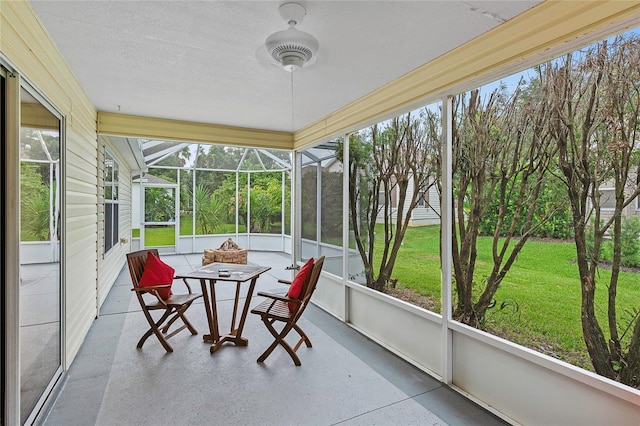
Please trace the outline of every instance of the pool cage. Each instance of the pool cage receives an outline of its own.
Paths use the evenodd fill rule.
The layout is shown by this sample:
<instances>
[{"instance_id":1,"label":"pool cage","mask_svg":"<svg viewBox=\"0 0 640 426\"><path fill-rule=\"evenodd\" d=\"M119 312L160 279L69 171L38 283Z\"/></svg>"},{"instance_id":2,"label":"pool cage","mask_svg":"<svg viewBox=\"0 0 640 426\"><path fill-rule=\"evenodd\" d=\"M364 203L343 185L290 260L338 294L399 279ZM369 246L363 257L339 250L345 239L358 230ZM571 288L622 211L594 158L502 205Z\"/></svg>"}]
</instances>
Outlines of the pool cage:
<instances>
[{"instance_id":1,"label":"pool cage","mask_svg":"<svg viewBox=\"0 0 640 426\"><path fill-rule=\"evenodd\" d=\"M242 247L254 250L291 252L291 186L292 152L257 148L247 148L195 143L182 143L154 140L138 140L148 169L132 179L132 226L133 248L153 247L167 253L194 253L217 247L229 237Z\"/></svg>"}]
</instances>

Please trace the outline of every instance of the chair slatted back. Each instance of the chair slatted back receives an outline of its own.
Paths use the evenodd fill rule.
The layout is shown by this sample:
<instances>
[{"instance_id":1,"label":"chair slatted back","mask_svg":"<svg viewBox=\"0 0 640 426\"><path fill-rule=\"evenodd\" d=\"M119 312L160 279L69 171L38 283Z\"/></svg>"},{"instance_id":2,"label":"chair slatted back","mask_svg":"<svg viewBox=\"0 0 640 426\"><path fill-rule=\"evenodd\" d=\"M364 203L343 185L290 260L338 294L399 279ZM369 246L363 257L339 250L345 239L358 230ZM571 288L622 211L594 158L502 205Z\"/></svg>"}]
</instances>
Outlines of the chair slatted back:
<instances>
[{"instance_id":1,"label":"chair slatted back","mask_svg":"<svg viewBox=\"0 0 640 426\"><path fill-rule=\"evenodd\" d=\"M132 281L132 283L135 288L139 288L139 283L144 271L148 255L150 252L159 258L159 254L157 249L145 249L143 250L136 251L127 254L127 261Z\"/></svg>"},{"instance_id":2,"label":"chair slatted back","mask_svg":"<svg viewBox=\"0 0 640 426\"><path fill-rule=\"evenodd\" d=\"M325 256L321 256L315 260L312 271L310 275L308 280L303 287L301 301L302 301L298 306L297 310L293 316L293 322L295 323L302 314L310 300L313 293L317 285L322 269L325 258Z\"/></svg>"}]
</instances>

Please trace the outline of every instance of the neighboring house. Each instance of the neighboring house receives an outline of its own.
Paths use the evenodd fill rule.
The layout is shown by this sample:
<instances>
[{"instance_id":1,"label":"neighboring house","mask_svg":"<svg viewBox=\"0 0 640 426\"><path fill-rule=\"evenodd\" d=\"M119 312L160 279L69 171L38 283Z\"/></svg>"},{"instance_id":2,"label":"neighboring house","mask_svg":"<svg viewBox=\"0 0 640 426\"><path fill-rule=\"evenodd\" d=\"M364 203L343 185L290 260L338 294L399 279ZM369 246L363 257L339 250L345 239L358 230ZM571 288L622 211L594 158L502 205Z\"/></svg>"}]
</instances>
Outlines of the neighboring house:
<instances>
[{"instance_id":1,"label":"neighboring house","mask_svg":"<svg viewBox=\"0 0 640 426\"><path fill-rule=\"evenodd\" d=\"M607 220L612 217L615 207L615 195L614 193L615 189L612 181L600 187L600 191L601 197L600 201L601 207L601 217L603 220ZM640 196L638 196L622 210L622 216L627 218L636 217L640 220ZM635 188L635 184L627 185L626 193L628 197ZM631 182L635 182L635 178L633 175L630 179Z\"/></svg>"},{"instance_id":2,"label":"neighboring house","mask_svg":"<svg viewBox=\"0 0 640 426\"><path fill-rule=\"evenodd\" d=\"M424 191L420 191L418 204L411 213L410 217L409 226L422 226L440 224L440 198L436 186L431 185L425 195ZM391 193L392 220L396 221L397 215L398 192L399 190L396 186ZM380 223L384 220L384 209L382 209L384 201L384 194L381 190L379 197L381 209L376 220ZM410 181L407 191L407 200L411 199L413 195L414 189L413 181ZM408 205L405 205L405 215L408 209Z\"/></svg>"},{"instance_id":3,"label":"neighboring house","mask_svg":"<svg viewBox=\"0 0 640 426\"><path fill-rule=\"evenodd\" d=\"M440 224L440 200L438 192L434 184L429 189L426 194L421 193L417 206L411 213L409 226L420 226ZM324 173L343 173L342 162L337 160L333 154L335 143L327 143L324 149L317 147L307 151L304 154L308 160L303 160L303 165L302 172L303 176L312 171L311 165L315 166L320 165ZM397 209L398 189L397 187L392 190L391 196L392 210L392 220L397 219ZM384 219L384 213L382 207L384 204L384 193L381 191L379 195L380 209L376 222L381 223ZM414 191L413 181L410 181L407 191L407 200L411 199ZM405 213L409 207L405 206Z\"/></svg>"}]
</instances>

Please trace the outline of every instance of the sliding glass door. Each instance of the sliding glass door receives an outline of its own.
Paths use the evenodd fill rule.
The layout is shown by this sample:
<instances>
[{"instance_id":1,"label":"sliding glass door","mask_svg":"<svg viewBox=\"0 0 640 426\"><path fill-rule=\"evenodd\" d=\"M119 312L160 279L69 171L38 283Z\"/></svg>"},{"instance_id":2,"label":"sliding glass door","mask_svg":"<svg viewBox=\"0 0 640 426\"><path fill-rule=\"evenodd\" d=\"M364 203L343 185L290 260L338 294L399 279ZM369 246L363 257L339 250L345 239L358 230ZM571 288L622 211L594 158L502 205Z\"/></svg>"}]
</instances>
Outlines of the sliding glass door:
<instances>
[{"instance_id":1,"label":"sliding glass door","mask_svg":"<svg viewBox=\"0 0 640 426\"><path fill-rule=\"evenodd\" d=\"M22 424L31 423L54 383L61 373L62 348L61 341L62 296L61 255L61 198L62 184L61 155L61 121L59 116L52 112L34 92L21 87L20 94L19 166L20 247L19 260L19 348L20 370L20 419Z\"/></svg>"}]
</instances>

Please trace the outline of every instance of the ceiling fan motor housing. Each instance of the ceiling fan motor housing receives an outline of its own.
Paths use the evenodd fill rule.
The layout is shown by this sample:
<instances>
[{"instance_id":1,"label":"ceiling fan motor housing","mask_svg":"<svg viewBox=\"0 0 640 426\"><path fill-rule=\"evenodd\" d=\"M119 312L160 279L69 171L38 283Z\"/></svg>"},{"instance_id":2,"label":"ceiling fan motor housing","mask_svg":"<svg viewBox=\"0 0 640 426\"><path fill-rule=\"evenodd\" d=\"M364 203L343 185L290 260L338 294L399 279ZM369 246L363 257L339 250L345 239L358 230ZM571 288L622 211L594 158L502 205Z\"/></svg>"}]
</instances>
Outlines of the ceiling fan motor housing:
<instances>
[{"instance_id":1,"label":"ceiling fan motor housing","mask_svg":"<svg viewBox=\"0 0 640 426\"><path fill-rule=\"evenodd\" d=\"M307 33L291 28L286 30L277 32L268 37L266 41L266 45L269 52L274 59L282 64L284 68L290 71L296 68L300 68L313 57L318 48L318 44L317 40Z\"/></svg>"},{"instance_id":2,"label":"ceiling fan motor housing","mask_svg":"<svg viewBox=\"0 0 640 426\"><path fill-rule=\"evenodd\" d=\"M305 32L297 30L294 26L304 18L306 11L302 6L296 3L285 3L280 8L280 15L287 21L290 26L287 30L279 31L267 37L265 43L267 50L272 57L282 65L284 69L291 72L296 69L300 68L314 56L318 50L319 46L317 39L311 35Z\"/></svg>"}]
</instances>

